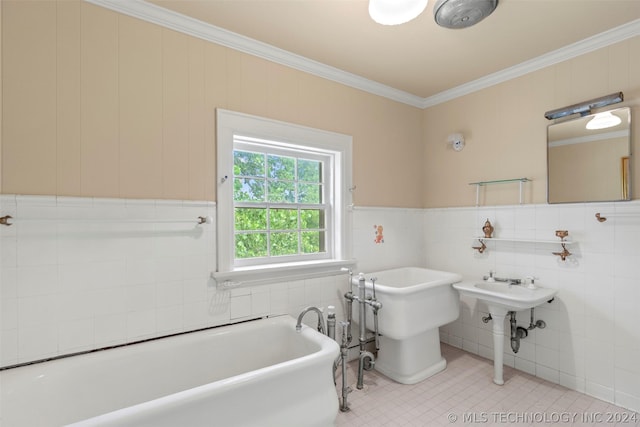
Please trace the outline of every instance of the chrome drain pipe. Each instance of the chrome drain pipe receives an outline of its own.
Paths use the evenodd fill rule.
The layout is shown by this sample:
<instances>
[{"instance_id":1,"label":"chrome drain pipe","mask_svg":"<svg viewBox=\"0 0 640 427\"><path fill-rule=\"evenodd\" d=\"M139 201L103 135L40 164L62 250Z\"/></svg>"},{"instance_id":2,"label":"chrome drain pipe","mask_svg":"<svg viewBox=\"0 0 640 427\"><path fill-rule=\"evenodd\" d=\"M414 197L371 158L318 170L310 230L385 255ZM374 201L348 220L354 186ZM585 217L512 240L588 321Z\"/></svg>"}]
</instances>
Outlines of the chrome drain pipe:
<instances>
[{"instance_id":1,"label":"chrome drain pipe","mask_svg":"<svg viewBox=\"0 0 640 427\"><path fill-rule=\"evenodd\" d=\"M361 351L359 358L358 377L357 385L357 389L363 389L363 384L364 370L370 370L374 368L375 362L375 357L371 352L367 351ZM369 363L365 368L365 360L369 358Z\"/></svg>"},{"instance_id":2,"label":"chrome drain pipe","mask_svg":"<svg viewBox=\"0 0 640 427\"><path fill-rule=\"evenodd\" d=\"M528 336L528 330L525 328L517 326L516 315L516 311L509 311L508 313L510 317L511 335L510 344L511 342L511 348L514 353L518 353L520 346L520 340Z\"/></svg>"}]
</instances>

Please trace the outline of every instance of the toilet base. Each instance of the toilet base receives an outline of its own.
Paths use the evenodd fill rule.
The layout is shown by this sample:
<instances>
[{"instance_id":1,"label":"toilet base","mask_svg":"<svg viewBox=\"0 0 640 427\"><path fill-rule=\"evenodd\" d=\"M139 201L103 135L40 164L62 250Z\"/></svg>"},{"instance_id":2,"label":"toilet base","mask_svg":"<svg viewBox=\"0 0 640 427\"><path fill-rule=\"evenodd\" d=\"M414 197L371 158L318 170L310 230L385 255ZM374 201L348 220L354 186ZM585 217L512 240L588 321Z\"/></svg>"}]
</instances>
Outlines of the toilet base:
<instances>
[{"instance_id":1,"label":"toilet base","mask_svg":"<svg viewBox=\"0 0 640 427\"><path fill-rule=\"evenodd\" d=\"M397 340L382 336L380 338L380 348L375 364L375 369L386 376L402 384L415 384L445 369L447 361L441 356L439 330L435 328L405 339Z\"/></svg>"}]
</instances>

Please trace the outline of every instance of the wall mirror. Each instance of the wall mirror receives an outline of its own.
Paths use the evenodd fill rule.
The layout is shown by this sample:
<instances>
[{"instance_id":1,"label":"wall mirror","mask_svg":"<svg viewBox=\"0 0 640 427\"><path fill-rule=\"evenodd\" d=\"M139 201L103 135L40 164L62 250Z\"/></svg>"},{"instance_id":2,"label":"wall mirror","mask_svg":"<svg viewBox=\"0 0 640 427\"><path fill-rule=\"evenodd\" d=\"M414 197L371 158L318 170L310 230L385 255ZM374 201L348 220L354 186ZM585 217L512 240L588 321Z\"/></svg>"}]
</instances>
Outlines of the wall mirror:
<instances>
[{"instance_id":1,"label":"wall mirror","mask_svg":"<svg viewBox=\"0 0 640 427\"><path fill-rule=\"evenodd\" d=\"M631 117L630 107L623 107L549 125L547 133L547 153L548 203L592 202L630 200L630 173L631 133L630 129ZM604 128L592 129L599 120L609 121Z\"/></svg>"}]
</instances>

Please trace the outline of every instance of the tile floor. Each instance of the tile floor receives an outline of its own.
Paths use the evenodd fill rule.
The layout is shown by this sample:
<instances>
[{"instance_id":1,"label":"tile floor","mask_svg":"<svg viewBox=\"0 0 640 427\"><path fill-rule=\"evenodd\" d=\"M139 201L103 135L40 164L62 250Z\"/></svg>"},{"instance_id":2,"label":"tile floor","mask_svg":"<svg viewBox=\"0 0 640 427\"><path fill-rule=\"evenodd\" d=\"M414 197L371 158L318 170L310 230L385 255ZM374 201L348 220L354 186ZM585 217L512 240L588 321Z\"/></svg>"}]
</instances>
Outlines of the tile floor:
<instances>
[{"instance_id":1,"label":"tile floor","mask_svg":"<svg viewBox=\"0 0 640 427\"><path fill-rule=\"evenodd\" d=\"M413 385L404 385L396 383L375 371L365 372L364 389L356 390L357 360L348 365L348 382L353 390L348 396L349 412L339 412L336 423L337 427L348 426L411 426L430 427L463 425L502 426L591 426L599 425L616 426L640 426L640 415L600 400L549 382L506 366L504 370L505 385L499 386L492 383L493 365L491 361L442 343L442 353L448 363L446 370L420 383ZM339 376L337 386L340 397L342 384Z\"/></svg>"}]
</instances>

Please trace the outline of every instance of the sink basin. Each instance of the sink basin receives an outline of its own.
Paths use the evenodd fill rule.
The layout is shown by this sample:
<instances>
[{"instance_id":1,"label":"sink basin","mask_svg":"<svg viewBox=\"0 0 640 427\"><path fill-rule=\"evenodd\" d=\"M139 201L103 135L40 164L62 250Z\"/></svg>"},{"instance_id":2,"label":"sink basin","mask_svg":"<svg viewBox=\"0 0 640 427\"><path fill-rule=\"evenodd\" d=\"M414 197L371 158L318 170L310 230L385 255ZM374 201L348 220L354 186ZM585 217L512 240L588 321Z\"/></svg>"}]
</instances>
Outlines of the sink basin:
<instances>
[{"instance_id":1,"label":"sink basin","mask_svg":"<svg viewBox=\"0 0 640 427\"><path fill-rule=\"evenodd\" d=\"M518 311L533 308L553 299L558 290L538 287L531 289L518 285L512 285L502 282L483 282L463 281L452 285L460 294L482 300L487 304L493 325L494 353L494 383L500 385L504 384L503 373L503 354L505 333L504 328L505 318L510 311Z\"/></svg>"},{"instance_id":2,"label":"sink basin","mask_svg":"<svg viewBox=\"0 0 640 427\"><path fill-rule=\"evenodd\" d=\"M539 287L532 289L523 286L515 285L499 282L482 282L478 283L462 282L453 285L460 293L483 300L489 305L497 305L509 311L517 311L535 307L552 299L557 292L557 290Z\"/></svg>"}]
</instances>

